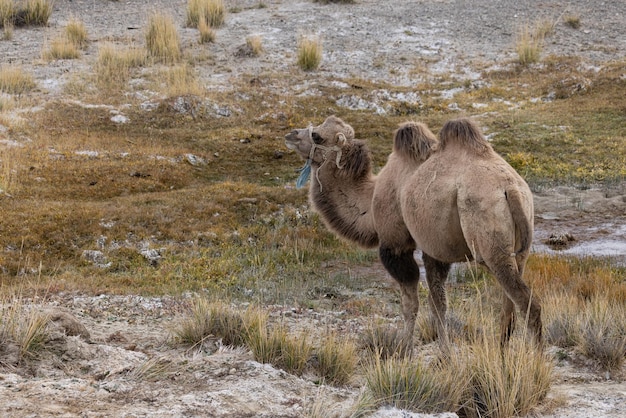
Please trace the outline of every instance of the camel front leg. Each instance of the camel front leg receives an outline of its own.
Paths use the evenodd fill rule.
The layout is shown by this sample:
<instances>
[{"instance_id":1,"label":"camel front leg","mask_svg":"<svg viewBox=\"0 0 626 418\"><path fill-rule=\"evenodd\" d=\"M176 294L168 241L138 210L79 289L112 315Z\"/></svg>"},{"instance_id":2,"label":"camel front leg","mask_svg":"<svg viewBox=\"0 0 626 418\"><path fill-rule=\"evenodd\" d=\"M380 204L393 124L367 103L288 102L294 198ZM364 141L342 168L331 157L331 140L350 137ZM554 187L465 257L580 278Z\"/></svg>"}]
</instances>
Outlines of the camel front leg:
<instances>
[{"instance_id":1,"label":"camel front leg","mask_svg":"<svg viewBox=\"0 0 626 418\"><path fill-rule=\"evenodd\" d=\"M420 273L419 268L413 256L414 248L409 246L401 249L395 248L391 246L381 244L379 251L380 258L382 263L391 276L399 283L401 290L401 297L402 311L404 319L404 341L408 344L412 344L416 318L419 309L418 288L419 275Z\"/></svg>"},{"instance_id":2,"label":"camel front leg","mask_svg":"<svg viewBox=\"0 0 626 418\"><path fill-rule=\"evenodd\" d=\"M413 340L414 329L419 307L418 289L417 282L412 283L400 283L401 293L401 304L404 321L404 327L403 338L406 344L411 344Z\"/></svg>"}]
</instances>

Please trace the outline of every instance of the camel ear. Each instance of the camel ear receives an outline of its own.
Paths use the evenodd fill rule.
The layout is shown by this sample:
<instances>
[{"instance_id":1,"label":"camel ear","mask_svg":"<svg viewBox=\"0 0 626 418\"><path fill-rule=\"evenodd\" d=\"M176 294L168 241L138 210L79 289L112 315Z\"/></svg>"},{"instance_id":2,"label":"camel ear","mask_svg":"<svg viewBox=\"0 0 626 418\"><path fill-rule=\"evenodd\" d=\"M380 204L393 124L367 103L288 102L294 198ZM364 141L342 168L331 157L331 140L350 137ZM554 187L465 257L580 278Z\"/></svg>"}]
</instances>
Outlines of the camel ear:
<instances>
[{"instance_id":1,"label":"camel ear","mask_svg":"<svg viewBox=\"0 0 626 418\"><path fill-rule=\"evenodd\" d=\"M336 135L336 139L338 143L340 146L344 146L347 142L347 140L346 136L342 133L337 133Z\"/></svg>"}]
</instances>

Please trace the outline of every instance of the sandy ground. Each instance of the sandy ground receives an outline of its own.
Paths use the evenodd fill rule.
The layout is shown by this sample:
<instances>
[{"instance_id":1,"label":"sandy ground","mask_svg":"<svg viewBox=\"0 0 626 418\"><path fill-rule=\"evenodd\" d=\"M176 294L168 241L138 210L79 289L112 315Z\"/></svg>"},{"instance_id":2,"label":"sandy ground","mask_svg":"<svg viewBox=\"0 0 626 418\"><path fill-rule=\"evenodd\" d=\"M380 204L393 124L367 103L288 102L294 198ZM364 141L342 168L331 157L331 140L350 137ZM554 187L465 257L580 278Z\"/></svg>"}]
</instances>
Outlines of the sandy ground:
<instances>
[{"instance_id":1,"label":"sandy ground","mask_svg":"<svg viewBox=\"0 0 626 418\"><path fill-rule=\"evenodd\" d=\"M214 46L197 46L195 30L180 28L184 47L210 57L211 63L199 76L209 89L231 91L234 77L292 68L298 35L315 33L323 36L325 57L318 78L358 77L409 86L427 74L448 73L460 78L477 79L481 68L497 66L514 56L513 45L516 26L545 17L557 22L556 31L546 46L546 53L579 55L589 68L598 68L610 60L626 55L626 1L593 2L584 0L535 2L510 0L443 1L435 0L389 2L361 0L354 5L323 5L309 1L265 1L266 8L256 8L258 1L227 1L241 11L229 14ZM315 404L324 403L329 411L346 410L358 396L358 388L319 387L310 377L299 378L253 361L250 353L216 346L211 354L182 350L168 344L170 326L180 311L180 301L163 298L57 295L37 308L54 311L59 318L53 350L30 371L0 364L0 415L10 417L253 417L298 417ZM183 26L186 1L176 0L56 0L49 28L16 29L12 40L0 42L0 63L16 63L33 72L41 87L41 100L58 98L66 81L90 68L96 58L98 42L134 40L141 45L142 28L152 10L168 10ZM564 251L576 254L623 256L626 252L626 188L622 184L612 188L573 189L561 188L537 190L535 251L553 251L545 242L553 235L570 235L575 238ZM626 417L626 384L598 372L593 365L580 361L558 363L549 408L536 414L547 417ZM91 45L80 60L44 62L40 58L43 46L60 31L72 14L81 18L88 29ZM278 307L275 314L287 313L288 321L312 324L342 324L358 330L368 319L348 324L340 312L292 312L289 307ZM258 60L241 57L237 52L250 34L262 35L265 52ZM81 335L69 336L61 312L70 314L85 327ZM289 94L309 94L307 81L277 86ZM575 31L557 20L568 13L582 16L582 27ZM418 416L397 410L379 410L377 417ZM425 66L429 70L415 75L414 65Z\"/></svg>"}]
</instances>

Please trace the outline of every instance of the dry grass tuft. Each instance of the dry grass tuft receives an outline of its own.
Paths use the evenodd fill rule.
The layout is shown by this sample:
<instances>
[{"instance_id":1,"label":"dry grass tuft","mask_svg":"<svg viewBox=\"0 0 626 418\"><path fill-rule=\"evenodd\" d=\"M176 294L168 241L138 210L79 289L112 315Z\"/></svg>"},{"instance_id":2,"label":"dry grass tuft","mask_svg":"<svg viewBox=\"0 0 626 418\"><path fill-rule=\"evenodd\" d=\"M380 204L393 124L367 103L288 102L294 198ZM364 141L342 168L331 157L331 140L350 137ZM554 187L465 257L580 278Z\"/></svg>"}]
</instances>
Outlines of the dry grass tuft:
<instances>
[{"instance_id":1,"label":"dry grass tuft","mask_svg":"<svg viewBox=\"0 0 626 418\"><path fill-rule=\"evenodd\" d=\"M503 350L496 338L486 338L480 342L469 347L466 361L470 368L469 404L464 408L468 416L503 418L514 416L527 416L546 396L550 387L553 365L541 351L537 349L524 339L517 341L512 341L510 346Z\"/></svg>"},{"instance_id":2,"label":"dry grass tuft","mask_svg":"<svg viewBox=\"0 0 626 418\"><path fill-rule=\"evenodd\" d=\"M204 89L197 79L194 68L186 64L182 64L167 68L162 73L161 80L165 82L165 93L170 97L187 95L200 96L204 95Z\"/></svg>"},{"instance_id":3,"label":"dry grass tuft","mask_svg":"<svg viewBox=\"0 0 626 418\"><path fill-rule=\"evenodd\" d=\"M86 47L88 40L88 35L87 30L83 22L73 16L71 16L65 28L64 34L70 43L74 44L77 48L82 49Z\"/></svg>"},{"instance_id":4,"label":"dry grass tuft","mask_svg":"<svg viewBox=\"0 0 626 418\"><path fill-rule=\"evenodd\" d=\"M47 60L60 59L75 59L80 57L80 50L86 47L87 43L87 31L83 22L71 16L62 34L52 40L49 48L42 53L42 57Z\"/></svg>"},{"instance_id":5,"label":"dry grass tuft","mask_svg":"<svg viewBox=\"0 0 626 418\"><path fill-rule=\"evenodd\" d=\"M266 313L259 311L258 310L255 323L259 325L248 330L246 334L247 347L251 350L256 361L263 363L275 364L279 362L282 354L281 349L287 337L287 334L284 328L280 327L271 328L268 324L268 317Z\"/></svg>"},{"instance_id":6,"label":"dry grass tuft","mask_svg":"<svg viewBox=\"0 0 626 418\"><path fill-rule=\"evenodd\" d=\"M361 344L365 350L375 357L379 357L385 359L395 356L403 357L410 354L412 347L408 345L402 337L402 333L395 328L390 328L385 325L372 325L366 329L361 338Z\"/></svg>"},{"instance_id":7,"label":"dry grass tuft","mask_svg":"<svg viewBox=\"0 0 626 418\"><path fill-rule=\"evenodd\" d=\"M540 37L544 39L549 36L553 35L555 31L555 26L556 22L548 18L544 18L539 20L535 22L534 28L534 32L535 36Z\"/></svg>"},{"instance_id":8,"label":"dry grass tuft","mask_svg":"<svg viewBox=\"0 0 626 418\"><path fill-rule=\"evenodd\" d=\"M563 20L566 25L574 29L579 29L581 25L581 21L579 16L570 14L563 17Z\"/></svg>"},{"instance_id":9,"label":"dry grass tuft","mask_svg":"<svg viewBox=\"0 0 626 418\"><path fill-rule=\"evenodd\" d=\"M103 43L99 48L96 66L96 75L99 86L108 90L113 90L120 89L129 79L133 68L142 66L146 64L147 58L146 52L141 48L132 47L120 48L111 43Z\"/></svg>"},{"instance_id":10,"label":"dry grass tuft","mask_svg":"<svg viewBox=\"0 0 626 418\"><path fill-rule=\"evenodd\" d=\"M45 314L41 313L29 308L24 300L20 297L11 297L3 296L0 300L0 351L3 355L3 362L18 364L25 360L35 357L45 346L46 341L48 340L47 328L50 318Z\"/></svg>"},{"instance_id":11,"label":"dry grass tuft","mask_svg":"<svg viewBox=\"0 0 626 418\"><path fill-rule=\"evenodd\" d=\"M320 38L317 36L304 36L300 38L298 45L297 58L297 63L300 68L305 71L311 71L318 68L322 59L322 44Z\"/></svg>"},{"instance_id":12,"label":"dry grass tuft","mask_svg":"<svg viewBox=\"0 0 626 418\"><path fill-rule=\"evenodd\" d=\"M518 55L518 62L522 65L527 65L538 62L540 58L543 45L544 37L541 31L537 31L536 28L531 28L528 24L519 29L516 38L515 48Z\"/></svg>"},{"instance_id":13,"label":"dry grass tuft","mask_svg":"<svg viewBox=\"0 0 626 418\"><path fill-rule=\"evenodd\" d=\"M14 0L0 0L0 25L6 29L7 25L8 26L12 27L16 8L15 7Z\"/></svg>"},{"instance_id":14,"label":"dry grass tuft","mask_svg":"<svg viewBox=\"0 0 626 418\"><path fill-rule=\"evenodd\" d=\"M0 95L0 113L13 109L15 106L15 102L12 97L3 95ZM2 184L1 181L0 184Z\"/></svg>"},{"instance_id":15,"label":"dry grass tuft","mask_svg":"<svg viewBox=\"0 0 626 418\"><path fill-rule=\"evenodd\" d=\"M405 357L401 358L395 357L383 360L377 357L367 368L365 376L368 396L377 405L391 405L398 408L429 413L435 413L459 410L463 402L468 390L466 385L469 380L468 368L454 358L433 362L427 365L422 361Z\"/></svg>"},{"instance_id":16,"label":"dry grass tuft","mask_svg":"<svg viewBox=\"0 0 626 418\"><path fill-rule=\"evenodd\" d=\"M12 66L2 66L0 69L0 91L10 94L19 95L33 90L36 86L36 84L31 74L24 72L24 70L18 67Z\"/></svg>"},{"instance_id":17,"label":"dry grass tuft","mask_svg":"<svg viewBox=\"0 0 626 418\"><path fill-rule=\"evenodd\" d=\"M44 50L42 53L42 58L46 60L65 59L75 59L80 57L80 51L78 47L72 42L64 36L59 36L61 37L54 38L51 42L48 49Z\"/></svg>"},{"instance_id":18,"label":"dry grass tuft","mask_svg":"<svg viewBox=\"0 0 626 418\"><path fill-rule=\"evenodd\" d=\"M190 27L199 28L199 26L203 21L207 23L210 28L218 28L222 26L225 20L225 8L222 0L189 0L187 8L187 26Z\"/></svg>"},{"instance_id":19,"label":"dry grass tuft","mask_svg":"<svg viewBox=\"0 0 626 418\"><path fill-rule=\"evenodd\" d=\"M207 21L206 17L201 17L198 26L200 36L199 41L201 44L215 42L216 36L216 32Z\"/></svg>"},{"instance_id":20,"label":"dry grass tuft","mask_svg":"<svg viewBox=\"0 0 626 418\"><path fill-rule=\"evenodd\" d=\"M626 308L624 304L614 302L605 296L600 296L585 304L582 316L581 342L580 346L583 354L597 361L602 369L609 371L620 370L624 362L626 354Z\"/></svg>"},{"instance_id":21,"label":"dry grass tuft","mask_svg":"<svg viewBox=\"0 0 626 418\"><path fill-rule=\"evenodd\" d=\"M8 23L4 25L3 24L2 40L8 40L6 41L13 39L14 27L12 23Z\"/></svg>"},{"instance_id":22,"label":"dry grass tuft","mask_svg":"<svg viewBox=\"0 0 626 418\"><path fill-rule=\"evenodd\" d=\"M253 56L259 56L264 50L262 42L262 39L260 35L251 35L246 38L246 44L248 48Z\"/></svg>"},{"instance_id":23,"label":"dry grass tuft","mask_svg":"<svg viewBox=\"0 0 626 418\"><path fill-rule=\"evenodd\" d=\"M173 20L171 16L157 12L150 16L145 35L147 48L149 55L159 61L167 64L171 64L180 60L182 53L181 54L180 38Z\"/></svg>"},{"instance_id":24,"label":"dry grass tuft","mask_svg":"<svg viewBox=\"0 0 626 418\"><path fill-rule=\"evenodd\" d=\"M252 311L244 311L244 314L221 302L212 302L204 298L195 298L192 303L187 315L180 319L173 331L176 342L194 347L201 347L208 338L220 339L222 345L231 346L244 346L247 342L248 334L255 332L263 322L261 316L250 315Z\"/></svg>"},{"instance_id":25,"label":"dry grass tuft","mask_svg":"<svg viewBox=\"0 0 626 418\"><path fill-rule=\"evenodd\" d=\"M562 348L568 348L576 346L581 342L581 303L576 297L563 292L548 294L542 298L542 313L545 325L545 338L547 343Z\"/></svg>"},{"instance_id":26,"label":"dry grass tuft","mask_svg":"<svg viewBox=\"0 0 626 418\"><path fill-rule=\"evenodd\" d=\"M358 360L356 347L353 342L346 338L342 339L338 338L335 333L330 332L323 341L321 345L317 350L317 370L321 378L330 384L339 385L347 384L354 373L357 365Z\"/></svg>"},{"instance_id":27,"label":"dry grass tuft","mask_svg":"<svg viewBox=\"0 0 626 418\"><path fill-rule=\"evenodd\" d=\"M50 17L52 13L53 3L48 0L26 0L26 2L21 9L17 11L15 19L15 24L19 26L25 25L40 26L47 26Z\"/></svg>"},{"instance_id":28,"label":"dry grass tuft","mask_svg":"<svg viewBox=\"0 0 626 418\"><path fill-rule=\"evenodd\" d=\"M155 382L174 377L181 372L182 367L173 363L171 360L164 358L154 357L147 360L137 367L131 370L128 374L128 378L137 381L144 381Z\"/></svg>"}]
</instances>

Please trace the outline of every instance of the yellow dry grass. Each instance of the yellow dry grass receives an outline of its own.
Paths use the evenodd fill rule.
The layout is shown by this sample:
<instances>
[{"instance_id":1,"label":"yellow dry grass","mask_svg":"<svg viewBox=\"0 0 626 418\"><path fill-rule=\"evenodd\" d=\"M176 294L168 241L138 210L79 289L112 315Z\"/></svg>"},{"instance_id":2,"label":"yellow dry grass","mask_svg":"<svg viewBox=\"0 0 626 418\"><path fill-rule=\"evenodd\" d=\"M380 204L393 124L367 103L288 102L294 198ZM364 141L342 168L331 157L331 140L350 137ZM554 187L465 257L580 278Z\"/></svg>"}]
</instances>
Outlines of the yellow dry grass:
<instances>
[{"instance_id":1,"label":"yellow dry grass","mask_svg":"<svg viewBox=\"0 0 626 418\"><path fill-rule=\"evenodd\" d=\"M155 11L150 17L145 32L146 45L149 55L158 61L168 64L176 63L180 59L182 54L179 34L175 25L173 18L169 15Z\"/></svg>"},{"instance_id":2,"label":"yellow dry grass","mask_svg":"<svg viewBox=\"0 0 626 418\"><path fill-rule=\"evenodd\" d=\"M16 95L20 95L30 91L36 87L34 79L30 73L26 72L19 66L2 66L0 69L0 91L10 94Z\"/></svg>"},{"instance_id":3,"label":"yellow dry grass","mask_svg":"<svg viewBox=\"0 0 626 418\"><path fill-rule=\"evenodd\" d=\"M224 22L226 12L224 4L222 0L189 0L187 7L187 27L198 27L204 21L209 27L218 28L222 26Z\"/></svg>"},{"instance_id":4,"label":"yellow dry grass","mask_svg":"<svg viewBox=\"0 0 626 418\"><path fill-rule=\"evenodd\" d=\"M321 39L317 36L304 36L300 38L298 45L297 58L297 63L300 68L305 71L311 71L318 68L322 60L322 44Z\"/></svg>"}]
</instances>

